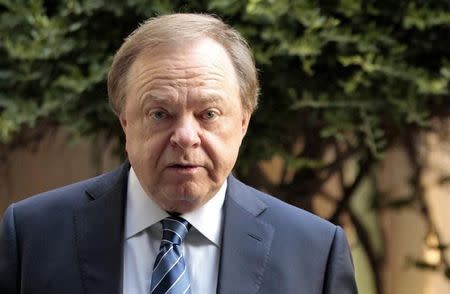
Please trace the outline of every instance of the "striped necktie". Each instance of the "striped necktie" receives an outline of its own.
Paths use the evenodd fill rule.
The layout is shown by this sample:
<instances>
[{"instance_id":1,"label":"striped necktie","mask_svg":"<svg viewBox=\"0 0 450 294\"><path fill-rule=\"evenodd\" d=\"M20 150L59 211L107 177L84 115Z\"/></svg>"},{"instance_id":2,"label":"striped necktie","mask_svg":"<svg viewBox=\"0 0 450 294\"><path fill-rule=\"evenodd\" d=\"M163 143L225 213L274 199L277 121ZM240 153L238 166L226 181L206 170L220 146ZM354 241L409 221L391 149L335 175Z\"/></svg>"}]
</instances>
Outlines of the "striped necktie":
<instances>
[{"instance_id":1,"label":"striped necktie","mask_svg":"<svg viewBox=\"0 0 450 294\"><path fill-rule=\"evenodd\" d=\"M188 232L191 226L185 219L177 216L170 216L161 221L162 222L163 230L162 239L159 252L156 258L152 274L151 289L151 294L178 294L191 293L190 284L188 274L182 253L181 244L184 238Z\"/></svg>"}]
</instances>

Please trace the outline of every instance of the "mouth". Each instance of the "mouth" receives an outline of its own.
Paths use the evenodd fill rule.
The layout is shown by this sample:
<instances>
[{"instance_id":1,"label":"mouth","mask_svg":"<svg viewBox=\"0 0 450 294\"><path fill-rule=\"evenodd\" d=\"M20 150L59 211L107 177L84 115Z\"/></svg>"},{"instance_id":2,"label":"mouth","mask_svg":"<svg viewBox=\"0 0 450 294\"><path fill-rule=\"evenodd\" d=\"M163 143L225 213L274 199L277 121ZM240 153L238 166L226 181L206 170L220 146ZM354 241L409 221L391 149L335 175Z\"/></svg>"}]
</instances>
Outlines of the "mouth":
<instances>
[{"instance_id":1,"label":"mouth","mask_svg":"<svg viewBox=\"0 0 450 294\"><path fill-rule=\"evenodd\" d=\"M168 169L178 173L184 173L189 174L197 172L201 167L200 165L192 164L172 164L168 166Z\"/></svg>"},{"instance_id":2,"label":"mouth","mask_svg":"<svg viewBox=\"0 0 450 294\"><path fill-rule=\"evenodd\" d=\"M190 164L173 164L168 167L175 168L190 168L199 167L198 165Z\"/></svg>"}]
</instances>

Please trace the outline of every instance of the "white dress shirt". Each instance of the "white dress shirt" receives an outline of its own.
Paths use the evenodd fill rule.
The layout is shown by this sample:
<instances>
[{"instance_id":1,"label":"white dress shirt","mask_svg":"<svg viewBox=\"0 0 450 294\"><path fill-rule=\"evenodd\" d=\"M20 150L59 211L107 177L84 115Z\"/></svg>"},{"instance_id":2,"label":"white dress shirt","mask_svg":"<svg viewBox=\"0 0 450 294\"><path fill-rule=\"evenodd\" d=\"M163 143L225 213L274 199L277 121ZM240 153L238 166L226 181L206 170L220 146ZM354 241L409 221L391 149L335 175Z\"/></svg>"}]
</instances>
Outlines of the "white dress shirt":
<instances>
[{"instance_id":1,"label":"white dress shirt","mask_svg":"<svg viewBox=\"0 0 450 294\"><path fill-rule=\"evenodd\" d=\"M169 216L167 212L160 208L144 191L133 169L130 168L128 183L127 197L125 214L123 280L123 294L150 294L151 279L154 262L159 251L162 234L161 220ZM223 206L227 184L226 180L217 194L201 207L191 212L182 215L192 226L182 245L182 249L190 279L191 290L192 294L207 294L216 293L219 265L222 221L223 217Z\"/></svg>"}]
</instances>

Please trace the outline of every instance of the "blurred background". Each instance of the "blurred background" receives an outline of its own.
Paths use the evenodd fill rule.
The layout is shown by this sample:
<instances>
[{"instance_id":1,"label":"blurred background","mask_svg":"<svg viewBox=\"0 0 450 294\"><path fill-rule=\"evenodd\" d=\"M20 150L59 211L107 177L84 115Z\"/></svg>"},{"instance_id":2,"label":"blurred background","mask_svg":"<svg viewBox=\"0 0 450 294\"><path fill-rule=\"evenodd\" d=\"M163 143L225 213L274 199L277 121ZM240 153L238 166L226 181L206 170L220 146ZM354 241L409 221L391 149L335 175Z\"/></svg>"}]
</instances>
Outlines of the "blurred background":
<instances>
[{"instance_id":1,"label":"blurred background","mask_svg":"<svg viewBox=\"0 0 450 294\"><path fill-rule=\"evenodd\" d=\"M359 291L363 294L442 294L450 292L450 151L450 1L446 0L271 0L212 0L196 1L92 0L40 1L0 0L0 215L10 203L40 192L96 175L114 168L124 160L123 139L119 125L107 103L106 76L114 53L128 34L149 17L174 12L202 12L216 14L241 32L247 39L254 53L261 82L260 105L254 115L234 173L243 181L344 227L353 253Z\"/></svg>"}]
</instances>

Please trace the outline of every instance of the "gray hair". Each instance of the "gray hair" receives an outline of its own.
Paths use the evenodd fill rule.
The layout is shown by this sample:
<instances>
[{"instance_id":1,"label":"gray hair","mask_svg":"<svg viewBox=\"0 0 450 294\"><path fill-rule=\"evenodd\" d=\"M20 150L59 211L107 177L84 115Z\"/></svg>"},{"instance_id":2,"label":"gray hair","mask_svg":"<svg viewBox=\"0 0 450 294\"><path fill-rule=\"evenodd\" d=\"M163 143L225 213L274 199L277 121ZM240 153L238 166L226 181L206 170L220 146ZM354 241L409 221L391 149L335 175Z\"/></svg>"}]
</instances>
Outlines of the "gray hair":
<instances>
[{"instance_id":1,"label":"gray hair","mask_svg":"<svg viewBox=\"0 0 450 294\"><path fill-rule=\"evenodd\" d=\"M254 60L248 44L242 36L235 30L218 18L207 14L189 14L182 13L161 16L149 19L142 24L126 38L124 42L114 56L113 62L108 75L108 90L109 102L114 112L119 115L123 109L126 97L127 81L128 72L131 66L137 57L143 50L147 50L161 44L176 44L180 42L192 41L205 37L211 38L223 46L229 55L231 61L237 74L239 86L239 92L243 108L251 113L255 110L258 100L259 84Z\"/></svg>"}]
</instances>

